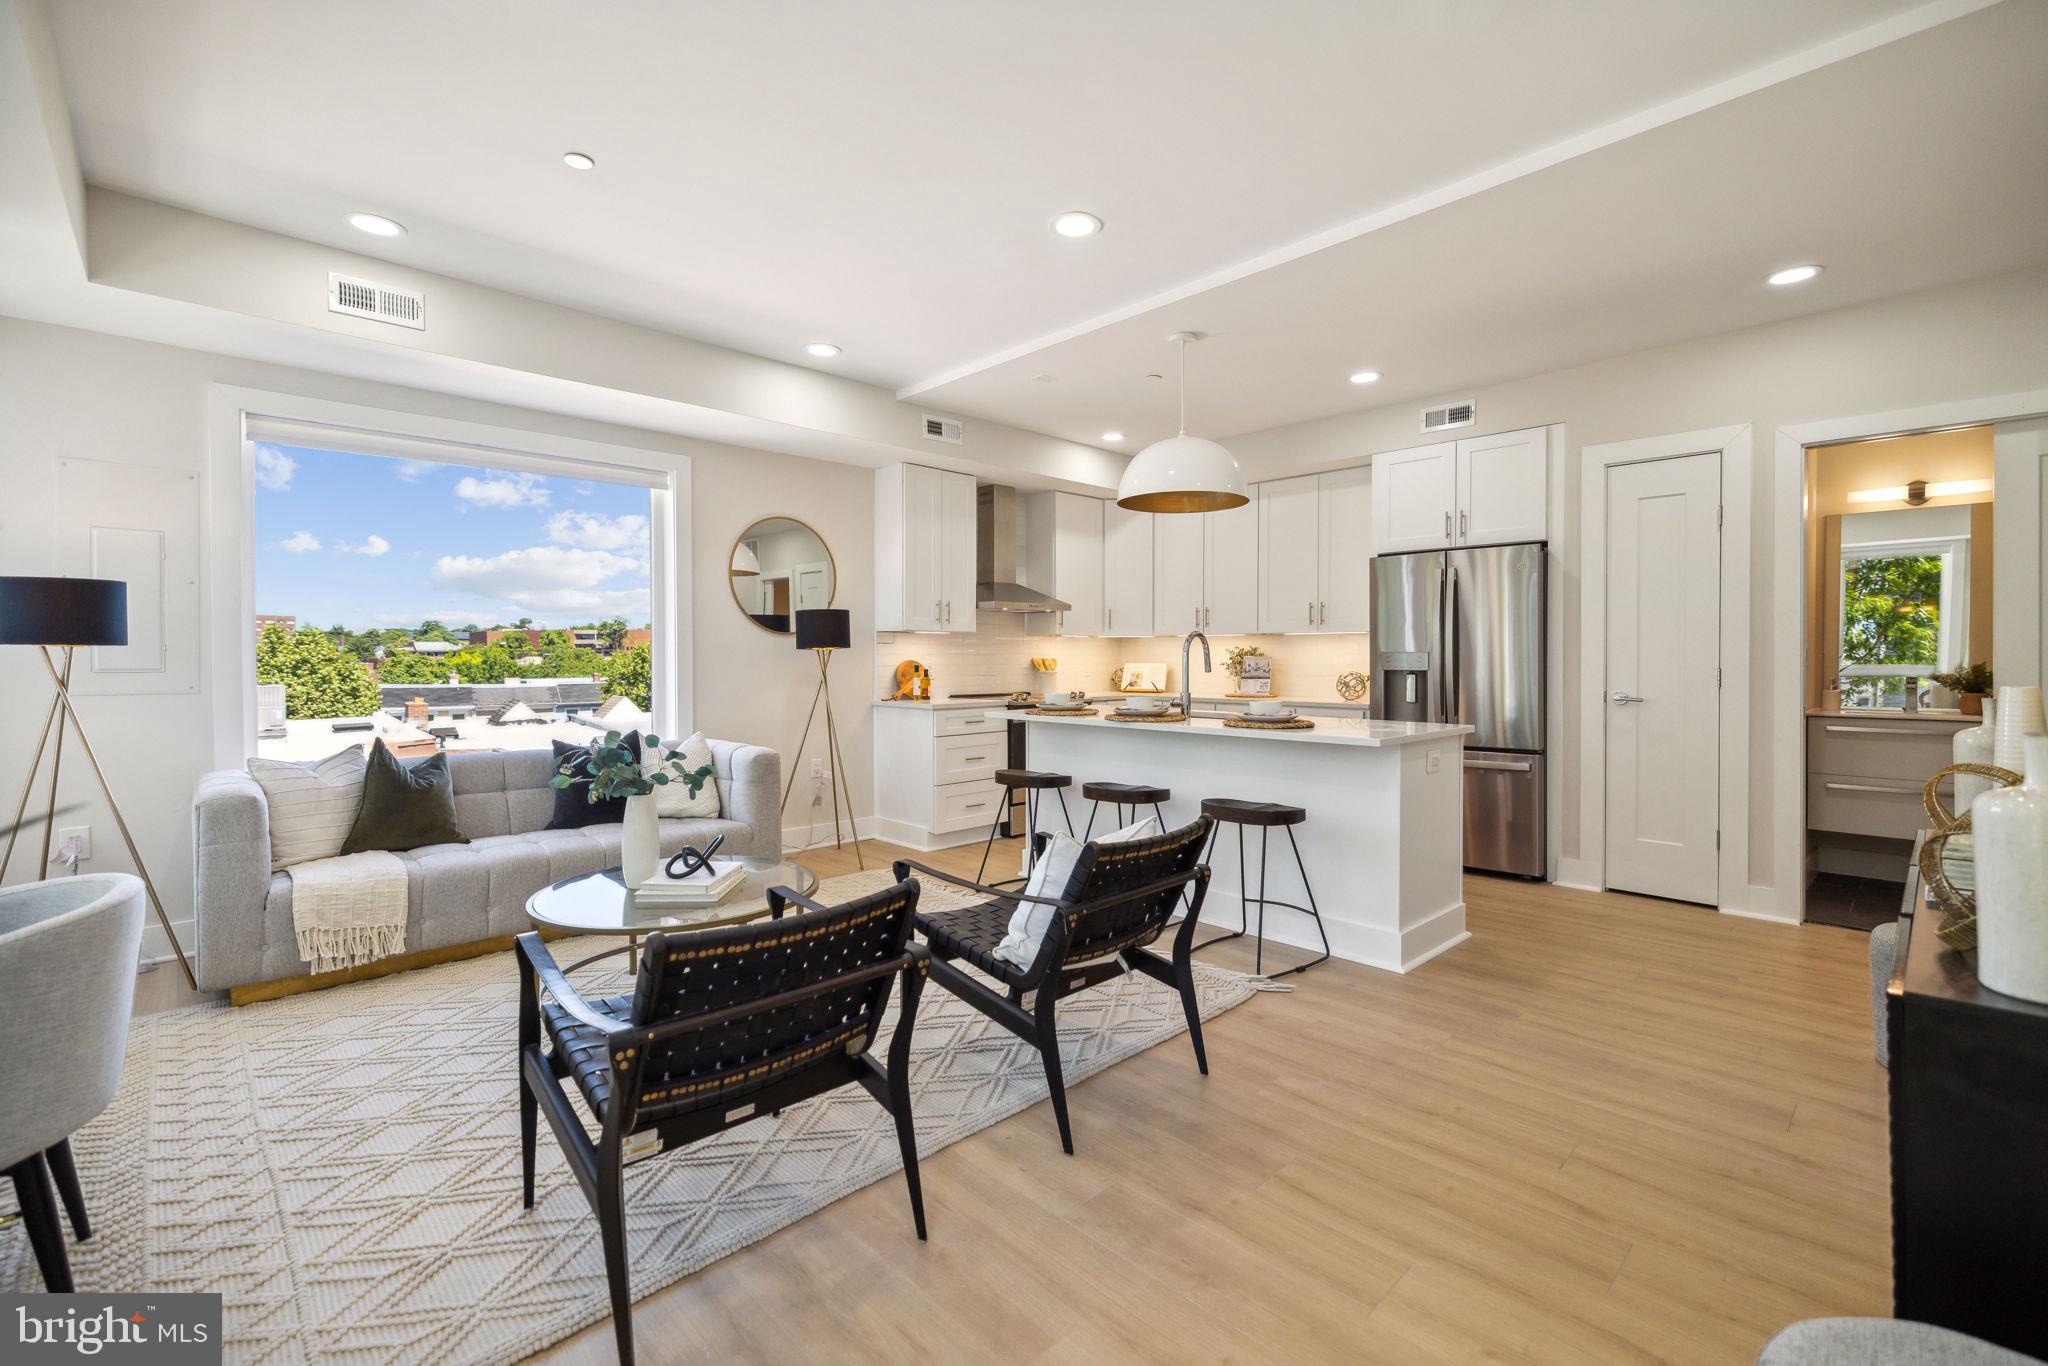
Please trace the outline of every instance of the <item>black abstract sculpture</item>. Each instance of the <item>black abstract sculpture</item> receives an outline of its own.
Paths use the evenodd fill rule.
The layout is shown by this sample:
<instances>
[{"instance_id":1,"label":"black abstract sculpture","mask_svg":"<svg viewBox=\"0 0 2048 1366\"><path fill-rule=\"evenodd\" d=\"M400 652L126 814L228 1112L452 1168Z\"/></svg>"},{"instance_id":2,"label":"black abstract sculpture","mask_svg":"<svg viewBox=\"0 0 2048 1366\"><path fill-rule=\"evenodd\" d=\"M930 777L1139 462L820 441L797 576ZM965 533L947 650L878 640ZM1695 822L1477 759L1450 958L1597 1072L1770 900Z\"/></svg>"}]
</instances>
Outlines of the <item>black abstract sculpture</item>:
<instances>
[{"instance_id":1,"label":"black abstract sculpture","mask_svg":"<svg viewBox=\"0 0 2048 1366\"><path fill-rule=\"evenodd\" d=\"M726 838L722 834L713 837L701 852L688 844L666 862L664 872L669 878L678 879L687 878L708 869L713 855Z\"/></svg>"}]
</instances>

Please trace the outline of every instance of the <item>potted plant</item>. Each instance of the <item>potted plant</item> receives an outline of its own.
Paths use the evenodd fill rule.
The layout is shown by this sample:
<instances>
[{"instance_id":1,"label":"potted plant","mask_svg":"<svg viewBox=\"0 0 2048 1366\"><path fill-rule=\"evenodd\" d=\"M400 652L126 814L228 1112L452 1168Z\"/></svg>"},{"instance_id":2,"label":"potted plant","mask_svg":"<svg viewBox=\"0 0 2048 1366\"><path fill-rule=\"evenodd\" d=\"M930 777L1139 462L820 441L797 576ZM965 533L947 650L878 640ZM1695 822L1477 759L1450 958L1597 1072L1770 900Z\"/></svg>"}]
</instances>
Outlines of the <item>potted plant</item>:
<instances>
[{"instance_id":1,"label":"potted plant","mask_svg":"<svg viewBox=\"0 0 2048 1366\"><path fill-rule=\"evenodd\" d=\"M652 877L660 860L658 811L654 796L658 788L680 780L693 798L715 774L714 765L707 763L693 770L685 768L680 749L663 750L658 736L650 733L642 737L646 766L625 743L619 731L607 731L601 739L589 746L581 758L564 761L550 782L557 790L569 787L581 773L590 779L586 799L589 803L625 799L621 857L623 877L628 888L636 888Z\"/></svg>"},{"instance_id":2,"label":"potted plant","mask_svg":"<svg viewBox=\"0 0 2048 1366\"><path fill-rule=\"evenodd\" d=\"M1986 663L1980 662L1965 665L1954 670L1931 675L1937 685L1958 694L1960 711L1966 715L1981 715L1983 702L1993 689L1993 674Z\"/></svg>"}]
</instances>

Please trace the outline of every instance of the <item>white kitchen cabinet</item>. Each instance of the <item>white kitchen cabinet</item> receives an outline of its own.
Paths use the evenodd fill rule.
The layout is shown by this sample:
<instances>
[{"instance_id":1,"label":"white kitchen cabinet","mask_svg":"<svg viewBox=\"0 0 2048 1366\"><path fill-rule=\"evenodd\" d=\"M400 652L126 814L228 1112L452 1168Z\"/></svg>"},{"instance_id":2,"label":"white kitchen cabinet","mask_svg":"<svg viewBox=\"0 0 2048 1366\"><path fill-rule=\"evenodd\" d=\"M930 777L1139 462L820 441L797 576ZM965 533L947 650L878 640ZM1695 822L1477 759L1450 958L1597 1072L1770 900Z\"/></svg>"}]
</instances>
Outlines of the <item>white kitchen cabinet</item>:
<instances>
[{"instance_id":1,"label":"white kitchen cabinet","mask_svg":"<svg viewBox=\"0 0 2048 1366\"><path fill-rule=\"evenodd\" d=\"M1458 484L1456 443L1447 442L1379 454L1371 459L1372 507L1372 539L1381 554L1444 548L1453 545Z\"/></svg>"},{"instance_id":2,"label":"white kitchen cabinet","mask_svg":"<svg viewBox=\"0 0 2048 1366\"><path fill-rule=\"evenodd\" d=\"M1103 634L1105 613L1104 500L1054 490L1028 495L1025 501L1026 535L1025 575L1030 586L1069 603L1069 611L1049 614L1052 634L1066 636L1095 636Z\"/></svg>"},{"instance_id":3,"label":"white kitchen cabinet","mask_svg":"<svg viewBox=\"0 0 2048 1366\"><path fill-rule=\"evenodd\" d=\"M1321 499L1318 476L1312 475L1257 484L1261 549L1259 629L1264 632L1297 632L1314 631L1321 579L1320 554Z\"/></svg>"},{"instance_id":4,"label":"white kitchen cabinet","mask_svg":"<svg viewBox=\"0 0 2048 1366\"><path fill-rule=\"evenodd\" d=\"M1317 630L1334 633L1364 633L1370 628L1370 565L1374 550L1371 508L1373 483L1370 469L1361 467L1318 475L1321 584L1318 599Z\"/></svg>"},{"instance_id":5,"label":"white kitchen cabinet","mask_svg":"<svg viewBox=\"0 0 2048 1366\"><path fill-rule=\"evenodd\" d=\"M1150 636L1154 634L1154 514L1123 509L1114 503L1104 503L1104 580L1105 620L1103 634L1111 636Z\"/></svg>"},{"instance_id":6,"label":"white kitchen cabinet","mask_svg":"<svg viewBox=\"0 0 2048 1366\"><path fill-rule=\"evenodd\" d=\"M1206 592L1206 551L1207 531L1205 514L1168 514L1153 517L1154 579L1154 627L1158 633L1178 635L1201 628Z\"/></svg>"},{"instance_id":7,"label":"white kitchen cabinet","mask_svg":"<svg viewBox=\"0 0 2048 1366\"><path fill-rule=\"evenodd\" d=\"M1314 633L1362 632L1368 629L1370 562L1374 549L1372 518L1374 483L1370 470L1355 468L1258 484L1262 559L1258 629L1267 632Z\"/></svg>"},{"instance_id":8,"label":"white kitchen cabinet","mask_svg":"<svg viewBox=\"0 0 2048 1366\"><path fill-rule=\"evenodd\" d=\"M892 465L876 471L876 630L972 632L975 628L976 572L976 491L973 476L913 465Z\"/></svg>"},{"instance_id":9,"label":"white kitchen cabinet","mask_svg":"<svg viewBox=\"0 0 2048 1366\"><path fill-rule=\"evenodd\" d=\"M1204 631L1219 634L1251 634L1259 630L1260 597L1259 514L1256 492L1252 501L1236 509L1202 514L1206 534Z\"/></svg>"},{"instance_id":10,"label":"white kitchen cabinet","mask_svg":"<svg viewBox=\"0 0 2048 1366\"><path fill-rule=\"evenodd\" d=\"M1008 724L980 707L960 708L883 701L873 708L873 750L875 762L875 817L879 838L915 849L932 850L981 839L1003 807L1006 791L994 781L995 772L1007 762Z\"/></svg>"},{"instance_id":11,"label":"white kitchen cabinet","mask_svg":"<svg viewBox=\"0 0 2048 1366\"><path fill-rule=\"evenodd\" d=\"M1547 511L1548 431L1541 427L1463 440L1456 443L1457 545L1507 544L1547 539Z\"/></svg>"}]
</instances>

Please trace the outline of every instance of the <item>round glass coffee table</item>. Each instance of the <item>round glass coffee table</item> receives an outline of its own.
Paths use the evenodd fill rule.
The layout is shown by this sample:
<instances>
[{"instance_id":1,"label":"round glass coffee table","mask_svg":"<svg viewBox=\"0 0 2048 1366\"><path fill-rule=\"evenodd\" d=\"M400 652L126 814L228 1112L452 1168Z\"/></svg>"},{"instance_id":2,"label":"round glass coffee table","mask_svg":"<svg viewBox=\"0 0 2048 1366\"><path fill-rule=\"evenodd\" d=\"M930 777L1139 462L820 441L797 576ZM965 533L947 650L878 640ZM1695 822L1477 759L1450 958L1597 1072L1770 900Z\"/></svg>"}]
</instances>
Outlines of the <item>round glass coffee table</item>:
<instances>
[{"instance_id":1,"label":"round glass coffee table","mask_svg":"<svg viewBox=\"0 0 2048 1366\"><path fill-rule=\"evenodd\" d=\"M697 908L640 908L624 882L622 868L614 867L557 882L530 896L525 907L529 920L537 927L571 935L626 935L628 944L589 956L565 967L568 972L620 953L627 954L629 971L637 971L640 936L657 931L675 933L744 923L770 915L767 892L778 885L807 896L814 892L820 880L804 865L785 860L741 859L742 880L718 903Z\"/></svg>"}]
</instances>

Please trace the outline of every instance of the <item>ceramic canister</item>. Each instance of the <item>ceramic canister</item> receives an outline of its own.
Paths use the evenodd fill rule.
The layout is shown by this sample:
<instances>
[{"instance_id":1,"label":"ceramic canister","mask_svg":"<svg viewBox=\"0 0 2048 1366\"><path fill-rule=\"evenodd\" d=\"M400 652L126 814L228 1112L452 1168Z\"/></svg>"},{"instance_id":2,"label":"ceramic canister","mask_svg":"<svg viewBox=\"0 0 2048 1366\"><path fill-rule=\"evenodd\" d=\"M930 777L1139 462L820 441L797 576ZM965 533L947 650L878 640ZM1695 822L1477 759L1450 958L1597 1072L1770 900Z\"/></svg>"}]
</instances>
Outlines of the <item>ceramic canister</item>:
<instances>
[{"instance_id":1,"label":"ceramic canister","mask_svg":"<svg viewBox=\"0 0 2048 1366\"><path fill-rule=\"evenodd\" d=\"M1997 718L1994 733L1994 765L2024 774L2025 755L2024 739L2048 733L2048 720L2044 720L2042 691L2036 686L2010 686L1997 689L1995 708Z\"/></svg>"},{"instance_id":2,"label":"ceramic canister","mask_svg":"<svg viewBox=\"0 0 2048 1366\"><path fill-rule=\"evenodd\" d=\"M2048 1005L2048 736L2027 739L2027 779L2020 787L1996 789L1979 796L1973 809L1977 893L1978 978L1987 987L2018 998Z\"/></svg>"},{"instance_id":3,"label":"ceramic canister","mask_svg":"<svg viewBox=\"0 0 2048 1366\"><path fill-rule=\"evenodd\" d=\"M1952 761L1957 764L1992 765L1995 749L1994 730L1995 700L1987 698L1983 703L1983 717L1981 725L1957 730L1952 740ZM1968 812L1976 797L1992 786L1990 779L1959 773L1954 778L1955 789L1953 811L1958 817Z\"/></svg>"}]
</instances>

